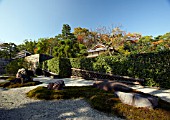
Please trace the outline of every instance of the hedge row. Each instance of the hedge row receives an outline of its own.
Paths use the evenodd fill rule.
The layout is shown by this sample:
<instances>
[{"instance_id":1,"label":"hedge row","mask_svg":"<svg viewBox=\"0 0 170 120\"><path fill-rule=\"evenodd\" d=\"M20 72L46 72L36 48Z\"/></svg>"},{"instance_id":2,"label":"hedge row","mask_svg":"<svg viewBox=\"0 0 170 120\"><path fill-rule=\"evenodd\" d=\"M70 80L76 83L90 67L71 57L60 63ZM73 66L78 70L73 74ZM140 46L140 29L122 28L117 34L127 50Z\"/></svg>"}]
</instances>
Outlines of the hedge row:
<instances>
[{"instance_id":1,"label":"hedge row","mask_svg":"<svg viewBox=\"0 0 170 120\"><path fill-rule=\"evenodd\" d=\"M53 58L53 59L43 62L43 67L42 65L43 69L47 69L48 70L59 75L59 77L70 77L71 75L71 67L70 60L65 58Z\"/></svg>"},{"instance_id":2,"label":"hedge row","mask_svg":"<svg viewBox=\"0 0 170 120\"><path fill-rule=\"evenodd\" d=\"M93 65L96 61L96 59L94 58L71 58L69 59L71 64L72 68L76 68L81 69L93 71Z\"/></svg>"},{"instance_id":3,"label":"hedge row","mask_svg":"<svg viewBox=\"0 0 170 120\"><path fill-rule=\"evenodd\" d=\"M165 52L153 53L137 54L126 57L120 56L109 56L93 58L75 58L67 59L62 58L58 59L59 58L52 58L54 59L48 61L48 69L53 72L57 73L62 77L67 77L71 75L71 67L73 68L77 68L87 70L100 72L105 73L110 73L116 75L128 76L131 77L145 79L145 85L153 86L157 86L166 88L170 88L170 51L163 51Z\"/></svg>"},{"instance_id":4,"label":"hedge row","mask_svg":"<svg viewBox=\"0 0 170 120\"><path fill-rule=\"evenodd\" d=\"M126 57L104 57L100 58L100 56L94 64L93 63L94 71L110 73L112 74L119 75L127 76L137 78L145 79L145 80L144 84L150 86L155 86L167 88L170 88L170 51L163 51L165 52L153 53L149 53L133 55Z\"/></svg>"}]
</instances>

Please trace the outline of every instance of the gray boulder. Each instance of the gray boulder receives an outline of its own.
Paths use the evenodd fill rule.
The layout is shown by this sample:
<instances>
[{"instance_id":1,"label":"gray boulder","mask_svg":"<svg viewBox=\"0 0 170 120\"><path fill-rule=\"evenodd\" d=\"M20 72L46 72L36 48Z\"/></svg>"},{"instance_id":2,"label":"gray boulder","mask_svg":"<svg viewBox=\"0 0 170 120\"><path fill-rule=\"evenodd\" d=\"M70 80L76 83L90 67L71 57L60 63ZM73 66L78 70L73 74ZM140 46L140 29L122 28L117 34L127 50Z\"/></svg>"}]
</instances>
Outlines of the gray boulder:
<instances>
[{"instance_id":1,"label":"gray boulder","mask_svg":"<svg viewBox=\"0 0 170 120\"><path fill-rule=\"evenodd\" d=\"M16 83L20 81L22 82L20 83L24 83L30 81L34 81L32 79L27 73L26 69L22 68L20 69L19 69L16 75L16 79L14 80Z\"/></svg>"},{"instance_id":2,"label":"gray boulder","mask_svg":"<svg viewBox=\"0 0 170 120\"><path fill-rule=\"evenodd\" d=\"M101 80L99 81L95 81L93 84L94 87L107 91L116 91L131 92L133 89L129 87L128 86L128 85L118 82L110 81L104 80L106 81Z\"/></svg>"},{"instance_id":3,"label":"gray boulder","mask_svg":"<svg viewBox=\"0 0 170 120\"><path fill-rule=\"evenodd\" d=\"M122 103L134 106L135 107L139 107L152 108L152 109L156 107L158 104L158 98L153 96L143 95L136 93L127 93L118 91L116 92L115 93L121 101Z\"/></svg>"}]
</instances>

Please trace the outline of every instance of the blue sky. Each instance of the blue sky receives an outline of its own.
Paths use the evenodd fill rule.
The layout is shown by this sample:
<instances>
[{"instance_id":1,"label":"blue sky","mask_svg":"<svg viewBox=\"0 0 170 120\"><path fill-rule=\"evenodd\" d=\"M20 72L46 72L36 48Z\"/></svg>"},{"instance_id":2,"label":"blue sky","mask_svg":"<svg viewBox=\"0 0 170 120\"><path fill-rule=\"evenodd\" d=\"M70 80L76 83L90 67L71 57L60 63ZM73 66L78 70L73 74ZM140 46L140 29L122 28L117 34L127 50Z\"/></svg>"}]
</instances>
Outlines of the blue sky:
<instances>
[{"instance_id":1,"label":"blue sky","mask_svg":"<svg viewBox=\"0 0 170 120\"><path fill-rule=\"evenodd\" d=\"M128 32L137 32L143 35L150 35L155 36L164 34L170 31L170 0L0 0L0 42L13 42L17 44L21 44L26 39L38 40L38 38L42 38L53 37L60 33L61 33L62 25L64 24L68 24L71 26L72 30L76 27L84 27L93 30L100 26L116 26L121 24L123 26L122 29Z\"/></svg>"}]
</instances>

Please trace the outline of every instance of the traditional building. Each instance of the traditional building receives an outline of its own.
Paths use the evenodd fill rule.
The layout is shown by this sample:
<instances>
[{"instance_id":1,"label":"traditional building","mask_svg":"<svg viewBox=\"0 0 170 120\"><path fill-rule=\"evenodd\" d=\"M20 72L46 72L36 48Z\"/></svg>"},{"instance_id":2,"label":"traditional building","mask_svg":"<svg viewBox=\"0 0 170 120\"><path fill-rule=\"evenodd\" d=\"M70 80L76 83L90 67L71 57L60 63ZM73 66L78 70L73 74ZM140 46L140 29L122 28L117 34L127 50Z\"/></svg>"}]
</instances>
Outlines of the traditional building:
<instances>
[{"instance_id":1,"label":"traditional building","mask_svg":"<svg viewBox=\"0 0 170 120\"><path fill-rule=\"evenodd\" d=\"M31 54L31 53L25 50L20 51L19 54L18 52L14 58L11 59L25 58L26 56L30 56Z\"/></svg>"},{"instance_id":2,"label":"traditional building","mask_svg":"<svg viewBox=\"0 0 170 120\"><path fill-rule=\"evenodd\" d=\"M88 51L88 56L86 57L90 58L99 56L99 55L104 53L108 50L106 46L102 44L97 44L95 47L89 50ZM114 48L110 48L111 50Z\"/></svg>"}]
</instances>

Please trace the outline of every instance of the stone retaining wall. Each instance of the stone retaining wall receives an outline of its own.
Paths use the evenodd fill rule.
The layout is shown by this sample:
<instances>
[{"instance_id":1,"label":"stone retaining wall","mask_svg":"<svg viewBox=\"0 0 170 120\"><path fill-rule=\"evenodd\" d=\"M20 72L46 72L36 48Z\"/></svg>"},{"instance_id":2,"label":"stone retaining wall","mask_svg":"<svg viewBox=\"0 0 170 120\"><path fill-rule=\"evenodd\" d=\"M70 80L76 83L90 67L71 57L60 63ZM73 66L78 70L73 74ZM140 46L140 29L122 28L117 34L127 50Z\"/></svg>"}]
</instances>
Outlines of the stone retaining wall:
<instances>
[{"instance_id":1,"label":"stone retaining wall","mask_svg":"<svg viewBox=\"0 0 170 120\"><path fill-rule=\"evenodd\" d=\"M0 59L0 75L5 74L6 73L5 68L5 67L9 62L9 60L1 58Z\"/></svg>"}]
</instances>

